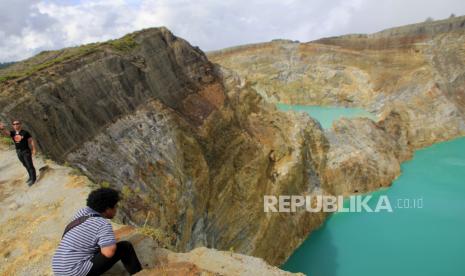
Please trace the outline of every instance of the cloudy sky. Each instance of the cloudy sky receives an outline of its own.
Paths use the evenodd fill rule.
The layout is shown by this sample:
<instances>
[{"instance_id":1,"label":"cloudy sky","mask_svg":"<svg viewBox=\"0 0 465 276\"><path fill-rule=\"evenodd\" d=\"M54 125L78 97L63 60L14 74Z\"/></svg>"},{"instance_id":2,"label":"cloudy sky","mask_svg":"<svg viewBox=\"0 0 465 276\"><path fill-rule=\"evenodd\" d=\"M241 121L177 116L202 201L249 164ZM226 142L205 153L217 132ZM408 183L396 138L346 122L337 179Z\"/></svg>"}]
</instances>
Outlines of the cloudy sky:
<instances>
[{"instance_id":1,"label":"cloudy sky","mask_svg":"<svg viewBox=\"0 0 465 276\"><path fill-rule=\"evenodd\" d=\"M167 26L175 35L185 38L192 44L206 51L242 44L266 41L279 38L307 41L323 37L351 33L369 33L395 26L424 21L428 17L439 19L447 18L450 14L465 15L465 0L440 0L436 1L416 0L252 0L115 0L0 0L0 62L20 60L31 56L43 50L59 49L64 47L116 38L133 31L148 27Z\"/></svg>"}]
</instances>

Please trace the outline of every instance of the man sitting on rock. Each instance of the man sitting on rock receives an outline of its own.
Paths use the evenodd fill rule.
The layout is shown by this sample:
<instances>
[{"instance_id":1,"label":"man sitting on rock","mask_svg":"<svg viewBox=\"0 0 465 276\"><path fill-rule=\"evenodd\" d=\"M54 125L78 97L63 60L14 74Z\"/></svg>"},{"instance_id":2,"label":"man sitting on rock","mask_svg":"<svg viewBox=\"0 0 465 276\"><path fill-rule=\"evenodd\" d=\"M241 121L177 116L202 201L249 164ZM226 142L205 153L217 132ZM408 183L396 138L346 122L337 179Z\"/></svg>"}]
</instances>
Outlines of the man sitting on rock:
<instances>
[{"instance_id":1,"label":"man sitting on rock","mask_svg":"<svg viewBox=\"0 0 465 276\"><path fill-rule=\"evenodd\" d=\"M0 125L0 132L3 134L12 138L16 149L17 155L20 161L27 170L29 177L26 183L30 186L36 182L36 171L33 164L32 156L36 154L35 144L33 139L31 135L28 131L22 129L20 120L15 120L12 122L13 130L11 131L7 130L2 122Z\"/></svg>"},{"instance_id":2,"label":"man sitting on rock","mask_svg":"<svg viewBox=\"0 0 465 276\"><path fill-rule=\"evenodd\" d=\"M131 275L139 272L142 268L131 243L127 241L116 242L114 233L111 224L107 219L111 219L116 215L119 198L119 194L116 190L108 188L101 188L91 192L87 199L87 207L79 210L76 214L71 222L66 228L61 241L53 257L52 264L53 271L56 276L71 276L100 275L111 268L115 263L121 260L127 270Z\"/></svg>"}]
</instances>

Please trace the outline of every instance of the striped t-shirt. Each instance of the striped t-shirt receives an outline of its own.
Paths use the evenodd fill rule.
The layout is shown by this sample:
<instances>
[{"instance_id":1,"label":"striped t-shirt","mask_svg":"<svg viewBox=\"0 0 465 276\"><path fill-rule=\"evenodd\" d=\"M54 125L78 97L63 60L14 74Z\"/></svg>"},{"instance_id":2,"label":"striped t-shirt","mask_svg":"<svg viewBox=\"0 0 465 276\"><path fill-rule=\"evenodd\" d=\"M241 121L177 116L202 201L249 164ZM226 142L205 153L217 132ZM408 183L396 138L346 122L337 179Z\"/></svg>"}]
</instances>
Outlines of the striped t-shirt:
<instances>
[{"instance_id":1,"label":"striped t-shirt","mask_svg":"<svg viewBox=\"0 0 465 276\"><path fill-rule=\"evenodd\" d=\"M61 241L52 259L52 268L56 276L85 276L90 270L93 265L91 261L93 257L100 249L100 247L104 247L116 244L114 233L111 225L108 220L102 217L90 217L83 223L73 228L67 232ZM72 220L84 216L91 214L99 214L89 207L85 207L76 213Z\"/></svg>"}]
</instances>

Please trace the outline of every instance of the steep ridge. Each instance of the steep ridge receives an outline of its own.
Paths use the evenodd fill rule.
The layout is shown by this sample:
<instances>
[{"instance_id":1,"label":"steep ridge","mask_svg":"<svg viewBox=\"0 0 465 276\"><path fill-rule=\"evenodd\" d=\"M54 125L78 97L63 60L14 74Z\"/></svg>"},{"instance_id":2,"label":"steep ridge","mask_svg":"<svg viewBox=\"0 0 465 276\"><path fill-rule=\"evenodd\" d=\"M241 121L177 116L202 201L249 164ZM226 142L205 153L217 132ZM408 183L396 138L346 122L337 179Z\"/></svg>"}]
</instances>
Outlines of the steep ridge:
<instances>
[{"instance_id":1,"label":"steep ridge","mask_svg":"<svg viewBox=\"0 0 465 276\"><path fill-rule=\"evenodd\" d=\"M328 143L319 124L307 116L281 113L268 104L234 73L214 66L200 50L192 47L185 41L174 36L165 28L145 30L125 36L120 40L45 53L8 68L3 73L3 81L0 87L0 118L7 120L18 117L37 139L41 151L50 158L78 168L93 181L121 189L124 195L120 219L125 223L140 226L146 224L173 250L186 251L199 246L212 247L261 257L273 265L283 262L306 236L323 222L325 215L320 213L267 214L263 212L263 195L325 193L322 173Z\"/></svg>"}]
</instances>

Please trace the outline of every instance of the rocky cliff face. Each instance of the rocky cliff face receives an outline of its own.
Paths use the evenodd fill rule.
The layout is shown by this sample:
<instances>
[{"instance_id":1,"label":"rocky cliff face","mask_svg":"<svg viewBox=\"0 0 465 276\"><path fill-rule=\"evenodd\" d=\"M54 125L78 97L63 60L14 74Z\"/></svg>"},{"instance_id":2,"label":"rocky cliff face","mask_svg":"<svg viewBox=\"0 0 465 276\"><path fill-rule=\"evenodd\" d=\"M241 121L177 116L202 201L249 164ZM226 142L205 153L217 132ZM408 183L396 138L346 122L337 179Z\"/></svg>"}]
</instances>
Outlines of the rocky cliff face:
<instances>
[{"instance_id":1,"label":"rocky cliff face","mask_svg":"<svg viewBox=\"0 0 465 276\"><path fill-rule=\"evenodd\" d=\"M83 207L88 194L95 185L72 168L59 165L50 160L46 160L39 156L34 158L36 166L40 171L40 176L38 182L30 188L24 182L26 177L23 166L15 159L16 152L0 143L0 204L1 218L0 239L2 243L0 250L0 275L28 276L33 275L52 276L51 259L66 225L77 210ZM186 253L176 253L163 248L163 244L158 240L158 236L149 227L137 228L114 224L115 233L118 240L127 240L131 241L144 269L136 275L226 275L230 276L249 275L299 275L286 272L269 265L261 259L234 253L230 251L219 251L202 247ZM128 275L120 262L104 275L109 276L117 276Z\"/></svg>"},{"instance_id":2,"label":"rocky cliff face","mask_svg":"<svg viewBox=\"0 0 465 276\"><path fill-rule=\"evenodd\" d=\"M391 127L387 130L393 131L394 121L398 120L396 128L405 134L404 142L414 149L465 134L465 69L465 16L445 20L421 23L391 29L368 35L350 35L338 37L326 38L306 43L281 40L265 43L238 47L209 53L210 60L234 71L254 84L253 86L267 101L293 104L351 106L362 107L378 114L381 120L388 120ZM390 133L396 136L400 133Z\"/></svg>"},{"instance_id":3,"label":"rocky cliff face","mask_svg":"<svg viewBox=\"0 0 465 276\"><path fill-rule=\"evenodd\" d=\"M409 29L376 35L334 38L308 43L281 41L241 47L210 54L210 59L222 65L215 65L200 51L164 28L144 30L113 41L44 53L0 71L0 119L20 118L37 139L42 152L54 159L78 168L95 182L121 189L124 197L120 218L122 222L138 226L145 225L162 245L179 252L205 246L262 257L271 264L281 264L303 240L325 220L325 214L304 212L288 213L263 213L263 195L300 195L360 193L389 185L400 172L400 163L410 157L412 149L464 134L463 75L463 25L454 23L450 31L437 26L431 35L419 35ZM339 120L330 131L323 131L318 122L303 114L278 112L273 104L278 101L287 103L344 105L364 107L379 114L380 119L377 123L367 119Z\"/></svg>"},{"instance_id":4,"label":"rocky cliff face","mask_svg":"<svg viewBox=\"0 0 465 276\"><path fill-rule=\"evenodd\" d=\"M45 53L3 71L3 82L0 87L1 117L5 119L20 118L37 139L42 152L54 159L78 168L95 182L122 189L124 200L120 219L127 224L150 226L168 248L183 252L199 246L214 247L261 257L273 264L282 263L309 232L323 223L325 215L320 213L305 213L271 215L263 212L263 195L322 193L324 176L319 173L325 165L328 142L318 123L307 116L281 113L268 104L234 73L214 66L202 52L162 28L146 30L126 36L120 40Z\"/></svg>"},{"instance_id":5,"label":"rocky cliff face","mask_svg":"<svg viewBox=\"0 0 465 276\"><path fill-rule=\"evenodd\" d=\"M186 253L175 253L159 247L156 241L146 236L139 233L137 229L125 226L116 231L117 238L127 240L133 244L138 255L142 256L140 259L145 269L136 275L141 276L173 275L174 276L182 275L191 276L198 275L215 276L219 275L234 276L250 275L297 276L304 276L300 273L290 273L269 265L261 259L234 253L230 251L220 251L203 247L200 247ZM123 265L119 263L104 275L110 276L125 275Z\"/></svg>"}]
</instances>

